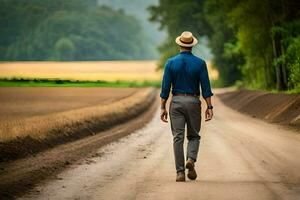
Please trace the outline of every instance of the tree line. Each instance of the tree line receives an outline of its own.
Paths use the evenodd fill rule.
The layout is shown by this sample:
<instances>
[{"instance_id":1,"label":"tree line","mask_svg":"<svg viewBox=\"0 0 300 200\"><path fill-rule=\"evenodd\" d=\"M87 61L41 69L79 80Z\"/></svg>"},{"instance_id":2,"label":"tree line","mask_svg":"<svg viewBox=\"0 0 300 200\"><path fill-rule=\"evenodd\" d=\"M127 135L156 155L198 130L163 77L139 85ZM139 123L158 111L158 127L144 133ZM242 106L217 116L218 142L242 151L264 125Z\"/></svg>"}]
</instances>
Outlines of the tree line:
<instances>
[{"instance_id":1,"label":"tree line","mask_svg":"<svg viewBox=\"0 0 300 200\"><path fill-rule=\"evenodd\" d=\"M160 46L160 50L163 54L161 58L161 68L166 58L177 53L178 49L174 43L174 38L179 35L182 31L190 30L198 37L205 36L209 38L209 44L214 56L213 60L214 66L219 70L221 85L228 86L233 84L238 80L242 80L244 84L250 87L256 88L284 90L300 90L300 2L296 0L198 0L160 0L158 6L151 6L149 9L151 16L150 20L159 23L162 29L166 29L168 33L169 38L164 44Z\"/></svg>"},{"instance_id":2,"label":"tree line","mask_svg":"<svg viewBox=\"0 0 300 200\"><path fill-rule=\"evenodd\" d=\"M0 61L52 60L64 61L77 60L108 60L149 59L153 58L153 52L149 51L150 42L148 43L146 35L141 27L140 21L134 17L128 15L121 10L114 10L109 7L99 6L96 0L28 0L24 1L16 0L0 0Z\"/></svg>"}]
</instances>

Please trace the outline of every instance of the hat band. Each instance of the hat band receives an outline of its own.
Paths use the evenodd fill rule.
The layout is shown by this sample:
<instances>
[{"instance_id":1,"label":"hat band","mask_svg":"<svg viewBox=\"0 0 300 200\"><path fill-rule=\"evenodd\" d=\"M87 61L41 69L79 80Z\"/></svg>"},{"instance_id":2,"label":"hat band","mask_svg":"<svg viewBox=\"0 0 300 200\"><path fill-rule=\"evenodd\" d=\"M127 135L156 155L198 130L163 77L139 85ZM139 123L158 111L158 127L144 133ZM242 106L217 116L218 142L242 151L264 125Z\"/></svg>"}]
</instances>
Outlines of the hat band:
<instances>
[{"instance_id":1,"label":"hat band","mask_svg":"<svg viewBox=\"0 0 300 200\"><path fill-rule=\"evenodd\" d=\"M183 43L186 44L192 44L194 39L192 38L193 39L189 42L186 42L181 40L181 36L179 40Z\"/></svg>"}]
</instances>

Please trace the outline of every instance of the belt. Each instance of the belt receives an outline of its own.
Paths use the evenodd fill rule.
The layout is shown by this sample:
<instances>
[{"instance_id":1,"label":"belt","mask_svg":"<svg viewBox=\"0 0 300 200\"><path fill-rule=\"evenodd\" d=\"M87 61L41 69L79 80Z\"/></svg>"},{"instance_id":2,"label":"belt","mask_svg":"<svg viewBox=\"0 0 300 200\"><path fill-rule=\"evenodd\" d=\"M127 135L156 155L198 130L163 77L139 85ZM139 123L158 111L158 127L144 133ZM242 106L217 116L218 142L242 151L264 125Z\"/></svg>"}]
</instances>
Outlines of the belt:
<instances>
[{"instance_id":1,"label":"belt","mask_svg":"<svg viewBox=\"0 0 300 200\"><path fill-rule=\"evenodd\" d=\"M172 95L175 96L189 96L198 97L200 96L196 94L182 93L176 93Z\"/></svg>"}]
</instances>

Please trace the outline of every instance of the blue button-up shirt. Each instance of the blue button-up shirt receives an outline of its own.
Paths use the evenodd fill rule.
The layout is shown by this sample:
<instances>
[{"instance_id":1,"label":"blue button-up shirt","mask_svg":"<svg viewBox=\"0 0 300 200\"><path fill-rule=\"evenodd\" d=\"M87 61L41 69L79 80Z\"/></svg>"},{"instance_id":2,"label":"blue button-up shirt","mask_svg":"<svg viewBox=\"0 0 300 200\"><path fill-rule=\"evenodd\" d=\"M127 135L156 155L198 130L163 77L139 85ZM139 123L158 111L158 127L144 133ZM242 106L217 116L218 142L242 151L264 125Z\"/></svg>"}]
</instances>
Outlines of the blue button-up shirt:
<instances>
[{"instance_id":1,"label":"blue button-up shirt","mask_svg":"<svg viewBox=\"0 0 300 200\"><path fill-rule=\"evenodd\" d=\"M213 95L210 84L207 68L205 61L195 56L189 51L185 51L172 58L168 59L165 65L162 86L160 97L166 100L168 99L171 87L172 85L172 94L180 93L185 94L191 94L200 95L200 91L199 86L201 86L201 91L203 98L207 98Z\"/></svg>"}]
</instances>

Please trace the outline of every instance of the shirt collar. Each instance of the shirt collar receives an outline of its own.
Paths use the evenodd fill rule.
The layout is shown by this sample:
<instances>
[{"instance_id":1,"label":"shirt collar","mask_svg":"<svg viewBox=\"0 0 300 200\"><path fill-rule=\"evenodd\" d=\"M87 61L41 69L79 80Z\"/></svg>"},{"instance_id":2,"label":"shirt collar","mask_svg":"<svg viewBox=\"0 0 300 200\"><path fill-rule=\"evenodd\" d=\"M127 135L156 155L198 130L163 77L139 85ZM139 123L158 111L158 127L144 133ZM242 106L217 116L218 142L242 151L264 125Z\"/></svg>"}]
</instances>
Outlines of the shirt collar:
<instances>
[{"instance_id":1,"label":"shirt collar","mask_svg":"<svg viewBox=\"0 0 300 200\"><path fill-rule=\"evenodd\" d=\"M180 52L180 54L192 54L192 52L190 51L184 51Z\"/></svg>"}]
</instances>

